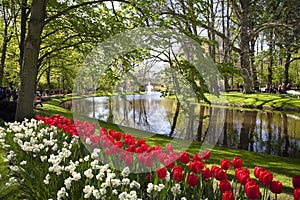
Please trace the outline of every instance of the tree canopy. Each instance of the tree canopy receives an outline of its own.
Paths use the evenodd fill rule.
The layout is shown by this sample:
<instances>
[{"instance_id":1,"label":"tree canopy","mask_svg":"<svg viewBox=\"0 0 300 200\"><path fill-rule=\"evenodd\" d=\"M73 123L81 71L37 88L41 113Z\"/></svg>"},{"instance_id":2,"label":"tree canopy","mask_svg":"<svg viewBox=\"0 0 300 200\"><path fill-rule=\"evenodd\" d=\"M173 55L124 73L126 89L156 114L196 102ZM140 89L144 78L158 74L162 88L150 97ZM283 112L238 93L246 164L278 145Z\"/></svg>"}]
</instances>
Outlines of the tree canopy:
<instances>
[{"instance_id":1,"label":"tree canopy","mask_svg":"<svg viewBox=\"0 0 300 200\"><path fill-rule=\"evenodd\" d=\"M300 56L299 48L300 26L300 2L296 0L287 1L273 0L268 1L256 0L247 1L215 0L134 1L128 0L106 1L86 1L78 0L72 1L38 0L3 0L0 6L0 28L2 33L0 37L1 54L0 71L0 81L2 86L17 88L19 92L18 105L16 119L21 120L25 117L31 117L33 113L32 102L36 89L57 89L63 92L69 92L73 90L74 79L78 70L87 56L96 45L117 34L141 27L155 27L178 31L193 39L207 51L218 68L222 76L219 81L221 86L224 90L232 89L238 84L243 84L244 93L251 93L256 85L262 87L267 84L277 85L290 83L295 86L300 83L298 67ZM122 81L122 77L136 69L144 60L151 59L161 62L153 51L144 49L127 55L110 64L101 78L94 80L97 87L106 90L111 90ZM196 73L193 64L188 63L186 59L171 57L171 61L166 64L183 75L199 94L199 100L206 100L203 94L207 91L200 74Z\"/></svg>"}]
</instances>

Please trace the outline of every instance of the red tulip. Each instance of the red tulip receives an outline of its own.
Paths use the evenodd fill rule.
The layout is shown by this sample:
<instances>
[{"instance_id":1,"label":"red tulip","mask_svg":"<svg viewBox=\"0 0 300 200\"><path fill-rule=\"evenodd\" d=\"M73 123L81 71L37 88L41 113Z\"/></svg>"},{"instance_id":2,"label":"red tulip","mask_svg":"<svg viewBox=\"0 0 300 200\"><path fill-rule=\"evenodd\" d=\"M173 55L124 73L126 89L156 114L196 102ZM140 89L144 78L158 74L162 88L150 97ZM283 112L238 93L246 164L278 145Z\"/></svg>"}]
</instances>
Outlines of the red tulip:
<instances>
[{"instance_id":1,"label":"red tulip","mask_svg":"<svg viewBox=\"0 0 300 200\"><path fill-rule=\"evenodd\" d=\"M152 167L154 163L152 157L147 155L144 157L144 163L146 167Z\"/></svg>"},{"instance_id":2,"label":"red tulip","mask_svg":"<svg viewBox=\"0 0 300 200\"><path fill-rule=\"evenodd\" d=\"M252 200L256 200L259 199L260 195L260 192L258 184L253 180L250 180L245 186L245 192L248 198Z\"/></svg>"},{"instance_id":3,"label":"red tulip","mask_svg":"<svg viewBox=\"0 0 300 200\"><path fill-rule=\"evenodd\" d=\"M226 159L224 159L220 161L221 168L224 170L228 170L230 167L230 160Z\"/></svg>"},{"instance_id":4,"label":"red tulip","mask_svg":"<svg viewBox=\"0 0 300 200\"><path fill-rule=\"evenodd\" d=\"M292 180L293 187L296 188L294 189L300 188L300 176L294 176Z\"/></svg>"},{"instance_id":5,"label":"red tulip","mask_svg":"<svg viewBox=\"0 0 300 200\"><path fill-rule=\"evenodd\" d=\"M234 197L231 191L225 191L222 195L222 200L234 200Z\"/></svg>"},{"instance_id":6,"label":"red tulip","mask_svg":"<svg viewBox=\"0 0 300 200\"><path fill-rule=\"evenodd\" d=\"M195 187L198 183L198 176L195 174L188 174L187 178L187 182L191 187Z\"/></svg>"},{"instance_id":7,"label":"red tulip","mask_svg":"<svg viewBox=\"0 0 300 200\"><path fill-rule=\"evenodd\" d=\"M105 150L105 153L108 157L111 153L111 150L112 149L108 148Z\"/></svg>"},{"instance_id":8,"label":"red tulip","mask_svg":"<svg viewBox=\"0 0 300 200\"><path fill-rule=\"evenodd\" d=\"M156 170L158 177L158 178L162 179L166 177L167 173L166 168L159 168Z\"/></svg>"},{"instance_id":9,"label":"red tulip","mask_svg":"<svg viewBox=\"0 0 300 200\"><path fill-rule=\"evenodd\" d=\"M173 171L173 176L175 181L180 182L183 180L183 176L182 171L175 171L174 173Z\"/></svg>"},{"instance_id":10,"label":"red tulip","mask_svg":"<svg viewBox=\"0 0 300 200\"><path fill-rule=\"evenodd\" d=\"M272 181L270 185L270 187L271 191L275 194L279 194L282 193L283 189L282 183L279 181Z\"/></svg>"},{"instance_id":11,"label":"red tulip","mask_svg":"<svg viewBox=\"0 0 300 200\"><path fill-rule=\"evenodd\" d=\"M220 181L221 180L227 179L227 175L226 172L219 168L219 169L216 170L214 176L215 174L215 178Z\"/></svg>"},{"instance_id":12,"label":"red tulip","mask_svg":"<svg viewBox=\"0 0 300 200\"><path fill-rule=\"evenodd\" d=\"M273 180L273 175L270 171L266 170L262 172L261 172L259 177L259 181L265 186L266 186L270 185Z\"/></svg>"},{"instance_id":13,"label":"red tulip","mask_svg":"<svg viewBox=\"0 0 300 200\"><path fill-rule=\"evenodd\" d=\"M146 178L149 180L153 179L152 178L152 175L153 174L149 173Z\"/></svg>"},{"instance_id":14,"label":"red tulip","mask_svg":"<svg viewBox=\"0 0 300 200\"><path fill-rule=\"evenodd\" d=\"M141 145L144 144L146 145L146 141L143 139L138 139L136 142L139 147L143 146Z\"/></svg>"},{"instance_id":15,"label":"red tulip","mask_svg":"<svg viewBox=\"0 0 300 200\"><path fill-rule=\"evenodd\" d=\"M294 188L294 200L300 200L300 188L296 188L295 190Z\"/></svg>"},{"instance_id":16,"label":"red tulip","mask_svg":"<svg viewBox=\"0 0 300 200\"><path fill-rule=\"evenodd\" d=\"M171 144L167 144L165 148L166 149L166 153L167 151L168 153L173 152L173 148Z\"/></svg>"},{"instance_id":17,"label":"red tulip","mask_svg":"<svg viewBox=\"0 0 300 200\"><path fill-rule=\"evenodd\" d=\"M203 168L205 169L201 170L202 176L206 182L211 176L211 172L209 168Z\"/></svg>"},{"instance_id":18,"label":"red tulip","mask_svg":"<svg viewBox=\"0 0 300 200\"><path fill-rule=\"evenodd\" d=\"M129 166L131 166L133 162L133 156L131 155L127 155L124 160L126 165Z\"/></svg>"},{"instance_id":19,"label":"red tulip","mask_svg":"<svg viewBox=\"0 0 300 200\"><path fill-rule=\"evenodd\" d=\"M256 178L259 178L261 172L265 171L265 169L263 167L257 166L254 168L254 174Z\"/></svg>"},{"instance_id":20,"label":"red tulip","mask_svg":"<svg viewBox=\"0 0 300 200\"><path fill-rule=\"evenodd\" d=\"M219 188L222 193L224 193L226 191L231 191L231 187L230 182L226 179L222 180L221 180L219 184Z\"/></svg>"},{"instance_id":21,"label":"red tulip","mask_svg":"<svg viewBox=\"0 0 300 200\"><path fill-rule=\"evenodd\" d=\"M196 173L200 171L202 169L203 169L205 164L203 162L197 161L192 161L194 162L190 162L189 167L192 172Z\"/></svg>"},{"instance_id":22,"label":"red tulip","mask_svg":"<svg viewBox=\"0 0 300 200\"><path fill-rule=\"evenodd\" d=\"M210 151L203 151L201 154L201 158L206 159L204 160L209 160L211 156L211 155Z\"/></svg>"},{"instance_id":23,"label":"red tulip","mask_svg":"<svg viewBox=\"0 0 300 200\"><path fill-rule=\"evenodd\" d=\"M188 153L186 152L181 152L179 155L179 159L183 164L187 164L190 160L190 157Z\"/></svg>"},{"instance_id":24,"label":"red tulip","mask_svg":"<svg viewBox=\"0 0 300 200\"><path fill-rule=\"evenodd\" d=\"M193 156L193 160L196 161L202 161L201 156L200 158L200 154L194 154Z\"/></svg>"},{"instance_id":25,"label":"red tulip","mask_svg":"<svg viewBox=\"0 0 300 200\"><path fill-rule=\"evenodd\" d=\"M237 168L241 168L242 166L242 160L240 159L236 156L235 156L232 162L233 165L235 169Z\"/></svg>"}]
</instances>

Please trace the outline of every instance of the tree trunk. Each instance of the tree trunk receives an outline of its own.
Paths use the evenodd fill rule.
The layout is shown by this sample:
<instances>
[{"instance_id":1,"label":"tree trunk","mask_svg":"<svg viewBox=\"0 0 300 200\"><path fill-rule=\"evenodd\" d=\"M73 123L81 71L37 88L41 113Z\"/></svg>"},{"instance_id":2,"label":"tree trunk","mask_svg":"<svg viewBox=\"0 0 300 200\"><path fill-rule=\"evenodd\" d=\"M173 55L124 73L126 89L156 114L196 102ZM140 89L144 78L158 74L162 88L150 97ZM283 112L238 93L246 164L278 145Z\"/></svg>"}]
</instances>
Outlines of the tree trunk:
<instances>
[{"instance_id":1,"label":"tree trunk","mask_svg":"<svg viewBox=\"0 0 300 200\"><path fill-rule=\"evenodd\" d=\"M27 0L22 0L21 9L21 26L20 41L19 45L20 55L19 62L20 68L20 72L22 69L24 55L25 43L26 31L26 27L28 18L27 7Z\"/></svg>"},{"instance_id":2,"label":"tree trunk","mask_svg":"<svg viewBox=\"0 0 300 200\"><path fill-rule=\"evenodd\" d=\"M243 84L243 93L248 94L248 93L252 93L251 86L251 75L250 56L250 48L249 46L250 38L248 30L249 28L248 14L248 10L249 4L245 2L242 5L242 9L240 23L241 27L240 38L240 48L241 46L240 59L242 72Z\"/></svg>"},{"instance_id":3,"label":"tree trunk","mask_svg":"<svg viewBox=\"0 0 300 200\"><path fill-rule=\"evenodd\" d=\"M169 135L169 137L172 137L174 133L176 127L177 121L179 115L180 109L180 103L177 99L175 114L174 115L172 124L171 129Z\"/></svg>"},{"instance_id":4,"label":"tree trunk","mask_svg":"<svg viewBox=\"0 0 300 200\"><path fill-rule=\"evenodd\" d=\"M273 36L273 32L274 31L270 32L270 38L271 42L270 40L269 53L269 57L270 61L269 59L268 72L268 84L271 84L272 83L273 69L272 71L273 63L273 55L274 43Z\"/></svg>"},{"instance_id":5,"label":"tree trunk","mask_svg":"<svg viewBox=\"0 0 300 200\"><path fill-rule=\"evenodd\" d=\"M202 131L203 127L204 113L204 108L206 108L202 105L200 105L199 116L199 122L197 130L197 141L201 142L202 140Z\"/></svg>"},{"instance_id":6,"label":"tree trunk","mask_svg":"<svg viewBox=\"0 0 300 200\"><path fill-rule=\"evenodd\" d=\"M250 56L250 58L251 62L250 62L252 74L252 77L254 85L257 84L258 84L257 72L256 67L254 64L255 60L255 41L253 38L251 41Z\"/></svg>"},{"instance_id":7,"label":"tree trunk","mask_svg":"<svg viewBox=\"0 0 300 200\"><path fill-rule=\"evenodd\" d=\"M4 32L3 40L2 49L1 53L2 53L1 57L0 70L0 87L2 84L3 79L5 64L6 54L8 42L8 28L5 23Z\"/></svg>"},{"instance_id":8,"label":"tree trunk","mask_svg":"<svg viewBox=\"0 0 300 200\"><path fill-rule=\"evenodd\" d=\"M47 86L50 91L52 89L51 85L51 81L50 76L51 72L50 63L46 71L46 74Z\"/></svg>"},{"instance_id":9,"label":"tree trunk","mask_svg":"<svg viewBox=\"0 0 300 200\"><path fill-rule=\"evenodd\" d=\"M291 53L289 52L289 48L288 50L286 60L284 68L284 82L286 86L289 82L289 69L291 58Z\"/></svg>"},{"instance_id":10,"label":"tree trunk","mask_svg":"<svg viewBox=\"0 0 300 200\"><path fill-rule=\"evenodd\" d=\"M33 117L33 101L37 75L37 66L40 47L41 40L41 36L44 25L44 21L46 16L46 6L47 0L33 0L31 10L31 14L28 29L28 33L25 42L24 54L21 72L21 85L17 107L16 116L16 120L19 121L23 120L25 118L29 118Z\"/></svg>"},{"instance_id":11,"label":"tree trunk","mask_svg":"<svg viewBox=\"0 0 300 200\"><path fill-rule=\"evenodd\" d=\"M240 59L242 72L243 84L243 93L248 94L248 93L252 93L251 86L251 73L250 66L249 47L249 43L247 31L247 27L243 27L242 25L241 32L241 48Z\"/></svg>"},{"instance_id":12,"label":"tree trunk","mask_svg":"<svg viewBox=\"0 0 300 200\"><path fill-rule=\"evenodd\" d=\"M212 0L210 2L209 10L210 9L208 14L210 17L208 21L209 21L209 25L210 29L208 32L208 36L210 44L209 45L209 51L212 58L215 63L215 59L216 49L214 42L215 42L215 33L214 31L210 31L210 30L214 30L215 22L214 4L214 1Z\"/></svg>"}]
</instances>

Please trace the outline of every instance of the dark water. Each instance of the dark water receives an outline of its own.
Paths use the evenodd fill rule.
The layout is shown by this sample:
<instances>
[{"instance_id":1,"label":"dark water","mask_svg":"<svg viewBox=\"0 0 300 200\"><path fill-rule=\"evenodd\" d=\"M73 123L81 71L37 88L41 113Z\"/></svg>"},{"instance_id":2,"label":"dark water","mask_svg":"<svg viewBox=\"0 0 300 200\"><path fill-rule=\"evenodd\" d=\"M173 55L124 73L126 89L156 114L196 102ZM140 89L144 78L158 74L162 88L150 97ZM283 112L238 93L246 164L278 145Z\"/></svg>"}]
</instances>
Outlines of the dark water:
<instances>
[{"instance_id":1,"label":"dark water","mask_svg":"<svg viewBox=\"0 0 300 200\"><path fill-rule=\"evenodd\" d=\"M63 106L69 109L76 113L93 118L142 130L174 137L198 141L202 141L206 138L216 138L217 144L222 146L275 155L294 158L300 158L300 118L292 113L273 111L263 111L228 108L222 108L206 106L187 102L178 103L173 99L160 98L160 93L153 93L155 94L118 96L106 97L93 97L66 102Z\"/></svg>"}]
</instances>

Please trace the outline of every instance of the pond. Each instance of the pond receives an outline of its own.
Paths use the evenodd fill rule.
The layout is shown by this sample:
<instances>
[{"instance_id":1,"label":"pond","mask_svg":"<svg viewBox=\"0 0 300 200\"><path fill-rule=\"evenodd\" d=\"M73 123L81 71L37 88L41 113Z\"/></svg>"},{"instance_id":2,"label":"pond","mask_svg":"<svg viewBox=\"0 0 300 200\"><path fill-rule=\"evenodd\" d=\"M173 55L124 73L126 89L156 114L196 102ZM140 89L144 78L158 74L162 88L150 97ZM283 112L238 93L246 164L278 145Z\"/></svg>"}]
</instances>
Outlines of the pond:
<instances>
[{"instance_id":1,"label":"pond","mask_svg":"<svg viewBox=\"0 0 300 200\"><path fill-rule=\"evenodd\" d=\"M251 110L239 108L210 106L188 102L178 102L172 99L160 97L160 93L151 93L153 94L101 97L91 97L65 102L62 106L82 115L120 125L169 136L196 141L203 141L205 137L217 137L216 141L217 145L227 147L281 156L293 158L300 158L300 117L292 113L266 110ZM221 123L220 133L215 135L210 132L218 132L214 125L217 123ZM214 115L215 112L220 112L224 115ZM221 119L215 119L215 116L221 116Z\"/></svg>"}]
</instances>

